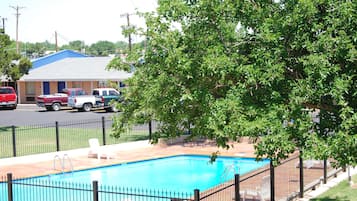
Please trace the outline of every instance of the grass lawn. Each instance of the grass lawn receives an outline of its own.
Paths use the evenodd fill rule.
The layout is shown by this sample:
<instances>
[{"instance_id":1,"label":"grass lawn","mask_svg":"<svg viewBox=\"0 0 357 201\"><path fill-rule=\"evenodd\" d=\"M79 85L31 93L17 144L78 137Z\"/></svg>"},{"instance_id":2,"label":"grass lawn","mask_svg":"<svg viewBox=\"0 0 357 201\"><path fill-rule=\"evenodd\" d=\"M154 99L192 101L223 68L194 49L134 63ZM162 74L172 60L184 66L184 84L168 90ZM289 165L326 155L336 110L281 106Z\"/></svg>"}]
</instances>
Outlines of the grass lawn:
<instances>
[{"instance_id":1,"label":"grass lawn","mask_svg":"<svg viewBox=\"0 0 357 201\"><path fill-rule=\"evenodd\" d=\"M16 152L17 156L27 155L40 153L55 152L56 150L56 133L55 128L38 127L36 128L16 128L16 133L15 137L16 145ZM88 139L93 138L98 138L103 145L103 134L101 128L69 128L63 127L59 129L59 143L60 151L81 148L89 147ZM110 136L110 129L106 129L106 145L115 144L132 141L143 140L148 139L148 131L144 130L135 131L135 130L129 132L121 135L119 139L114 138ZM0 128L0 158L13 157L12 129L9 127L7 128Z\"/></svg>"},{"instance_id":2,"label":"grass lawn","mask_svg":"<svg viewBox=\"0 0 357 201\"><path fill-rule=\"evenodd\" d=\"M336 186L330 189L329 190L318 197L310 200L314 201L356 201L357 199L357 189L352 189L348 183L348 181L346 180L344 180ZM357 175L354 175L351 179L355 182L353 183L357 183Z\"/></svg>"}]
</instances>

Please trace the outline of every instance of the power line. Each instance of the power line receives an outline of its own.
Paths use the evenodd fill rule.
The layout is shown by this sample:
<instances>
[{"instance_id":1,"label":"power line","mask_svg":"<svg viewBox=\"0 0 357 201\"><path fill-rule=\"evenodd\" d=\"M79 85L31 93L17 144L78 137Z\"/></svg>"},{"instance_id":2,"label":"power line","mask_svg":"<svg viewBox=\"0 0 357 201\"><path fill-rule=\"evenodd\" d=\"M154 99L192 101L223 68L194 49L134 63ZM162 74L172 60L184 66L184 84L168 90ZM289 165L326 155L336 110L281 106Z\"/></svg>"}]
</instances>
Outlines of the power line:
<instances>
[{"instance_id":1,"label":"power line","mask_svg":"<svg viewBox=\"0 0 357 201\"><path fill-rule=\"evenodd\" d=\"M134 2L133 0L130 0L131 3L135 10L136 9L138 8Z\"/></svg>"},{"instance_id":2,"label":"power line","mask_svg":"<svg viewBox=\"0 0 357 201\"><path fill-rule=\"evenodd\" d=\"M68 43L72 41L72 40L68 38L60 33L57 32L57 36L64 40L64 41Z\"/></svg>"},{"instance_id":3,"label":"power line","mask_svg":"<svg viewBox=\"0 0 357 201\"><path fill-rule=\"evenodd\" d=\"M18 33L18 26L19 16L22 14L18 12L20 11L19 10L24 8L26 7L13 6L9 6L12 8L16 10L15 17L16 15L16 51L18 55L19 53L19 48Z\"/></svg>"}]
</instances>

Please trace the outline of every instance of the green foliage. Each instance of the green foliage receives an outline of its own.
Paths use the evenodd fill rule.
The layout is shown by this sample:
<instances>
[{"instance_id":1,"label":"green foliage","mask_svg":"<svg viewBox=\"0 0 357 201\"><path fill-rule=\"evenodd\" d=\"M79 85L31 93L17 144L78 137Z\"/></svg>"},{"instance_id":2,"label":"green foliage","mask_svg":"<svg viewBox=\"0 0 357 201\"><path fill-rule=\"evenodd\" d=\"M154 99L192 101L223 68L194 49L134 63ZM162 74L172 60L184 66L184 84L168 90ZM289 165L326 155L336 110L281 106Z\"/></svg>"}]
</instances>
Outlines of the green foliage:
<instances>
[{"instance_id":1,"label":"green foliage","mask_svg":"<svg viewBox=\"0 0 357 201\"><path fill-rule=\"evenodd\" d=\"M131 26L123 25L122 27L121 25L122 31L123 36L128 37L129 37L129 35L137 33L136 32L136 28L137 30L136 26L130 25Z\"/></svg>"},{"instance_id":2,"label":"green foliage","mask_svg":"<svg viewBox=\"0 0 357 201\"><path fill-rule=\"evenodd\" d=\"M35 58L40 57L45 55L45 52L50 50L55 51L56 49L55 44L52 44L48 41L44 41L46 42L42 42L30 43L29 42L23 43L21 44L22 54L29 58Z\"/></svg>"},{"instance_id":3,"label":"green foliage","mask_svg":"<svg viewBox=\"0 0 357 201\"><path fill-rule=\"evenodd\" d=\"M30 60L22 56L17 64L12 63L9 68L7 72L6 70L6 75L11 78L11 80L15 81L21 78L24 74L28 74L29 69L32 67L32 64Z\"/></svg>"},{"instance_id":4,"label":"green foliage","mask_svg":"<svg viewBox=\"0 0 357 201\"><path fill-rule=\"evenodd\" d=\"M9 36L4 34L0 34L0 74L6 75L6 73L4 69L8 67L11 62L11 52L7 49L11 43Z\"/></svg>"},{"instance_id":5,"label":"green foliage","mask_svg":"<svg viewBox=\"0 0 357 201\"><path fill-rule=\"evenodd\" d=\"M127 81L129 87L124 92L125 100L121 105L123 114L117 116L114 128L117 136L127 127L139 121L157 120L161 126L155 137L174 137L190 130L193 136L204 136L215 140L219 146L229 148L226 143L230 140L237 140L244 135L257 139L256 152L258 158L269 157L276 164L298 148L306 157L325 158L332 157L337 160L336 166L345 166L349 164L357 164L357 126L356 116L357 104L356 31L356 2L327 0L315 1L233 1L211 0L190 1L184 0L160 0L157 13L145 13L148 28L140 34L147 37L143 64L134 59L124 62L117 59L109 67L129 70L128 64L136 66L134 76ZM312 122L311 112L320 112L320 122ZM134 51L135 58L140 54Z\"/></svg>"},{"instance_id":6,"label":"green foliage","mask_svg":"<svg viewBox=\"0 0 357 201\"><path fill-rule=\"evenodd\" d=\"M112 54L117 53L117 49L124 53L128 47L127 42L121 41L115 43L108 41L99 41L89 46L84 43L84 41L78 40L70 41L70 42L59 47L59 50L67 50L65 49L73 50L79 52L86 49L86 53L95 56L107 56L108 54ZM56 47L55 44L54 44L47 41L43 42L29 43L31 42L22 43L20 47L22 47L22 54L29 58L36 58L40 57L45 56L46 51L56 51ZM17 44L13 43L10 48L15 49ZM142 43L136 43L132 46L142 46Z\"/></svg>"},{"instance_id":7,"label":"green foliage","mask_svg":"<svg viewBox=\"0 0 357 201\"><path fill-rule=\"evenodd\" d=\"M16 51L12 48L12 43L10 40L8 35L4 34L0 34L0 75L4 75L7 79L15 82L23 75L28 73L28 71L32 66L32 64L29 59L23 57L15 52Z\"/></svg>"},{"instance_id":8,"label":"green foliage","mask_svg":"<svg viewBox=\"0 0 357 201\"><path fill-rule=\"evenodd\" d=\"M85 42L80 40L76 40L74 41L70 41L68 45L65 45L61 46L61 49L68 49L73 50L79 52L81 52L83 48L84 50L86 47L85 43L83 43Z\"/></svg>"},{"instance_id":9,"label":"green foliage","mask_svg":"<svg viewBox=\"0 0 357 201\"><path fill-rule=\"evenodd\" d=\"M97 56L108 56L110 54L114 54L115 52L115 44L109 41L98 41L98 42L91 45L88 50L89 54Z\"/></svg>"},{"instance_id":10,"label":"green foliage","mask_svg":"<svg viewBox=\"0 0 357 201\"><path fill-rule=\"evenodd\" d=\"M127 42L121 41L115 43L116 48L120 49L118 50L123 50L127 49L128 45Z\"/></svg>"}]
</instances>

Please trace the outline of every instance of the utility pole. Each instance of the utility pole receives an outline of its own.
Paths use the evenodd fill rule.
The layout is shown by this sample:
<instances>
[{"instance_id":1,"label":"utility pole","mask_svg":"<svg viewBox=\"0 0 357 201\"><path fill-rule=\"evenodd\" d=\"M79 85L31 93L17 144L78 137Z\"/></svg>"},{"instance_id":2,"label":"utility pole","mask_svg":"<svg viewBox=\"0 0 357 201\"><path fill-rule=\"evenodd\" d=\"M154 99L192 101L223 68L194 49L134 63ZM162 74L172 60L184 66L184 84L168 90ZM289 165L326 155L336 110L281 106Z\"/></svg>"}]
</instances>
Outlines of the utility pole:
<instances>
[{"instance_id":1,"label":"utility pole","mask_svg":"<svg viewBox=\"0 0 357 201\"><path fill-rule=\"evenodd\" d=\"M15 13L16 19L16 51L18 55L19 53L19 48L18 33L18 22L20 14L19 11L21 9L26 7L22 7L16 6L17 7L13 6L9 6L12 8L16 10L16 15Z\"/></svg>"},{"instance_id":2,"label":"utility pole","mask_svg":"<svg viewBox=\"0 0 357 201\"><path fill-rule=\"evenodd\" d=\"M7 18L2 18L0 17L2 20L2 28L1 33L5 34L5 20L7 20Z\"/></svg>"},{"instance_id":3,"label":"utility pole","mask_svg":"<svg viewBox=\"0 0 357 201\"><path fill-rule=\"evenodd\" d=\"M57 31L55 31L55 44L56 52L58 52L58 44Z\"/></svg>"},{"instance_id":4,"label":"utility pole","mask_svg":"<svg viewBox=\"0 0 357 201\"><path fill-rule=\"evenodd\" d=\"M132 14L127 13L119 15L122 17L126 17L127 19L127 26L129 30L130 28L130 15L134 15ZM132 40L130 30L129 32L128 38L129 48L129 52L131 52L132 48Z\"/></svg>"},{"instance_id":5,"label":"utility pole","mask_svg":"<svg viewBox=\"0 0 357 201\"><path fill-rule=\"evenodd\" d=\"M2 18L3 28L3 30L2 30L5 35L5 20L7 20L7 18Z\"/></svg>"}]
</instances>

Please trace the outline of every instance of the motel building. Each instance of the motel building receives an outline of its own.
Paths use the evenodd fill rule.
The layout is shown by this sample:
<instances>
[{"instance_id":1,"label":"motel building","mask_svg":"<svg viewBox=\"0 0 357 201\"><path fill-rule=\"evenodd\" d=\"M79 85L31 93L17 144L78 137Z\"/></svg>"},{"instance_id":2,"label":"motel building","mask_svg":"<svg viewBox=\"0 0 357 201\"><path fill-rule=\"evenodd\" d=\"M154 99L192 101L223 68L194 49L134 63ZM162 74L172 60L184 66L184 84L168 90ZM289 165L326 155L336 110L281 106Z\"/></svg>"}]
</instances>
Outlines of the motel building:
<instances>
[{"instance_id":1,"label":"motel building","mask_svg":"<svg viewBox=\"0 0 357 201\"><path fill-rule=\"evenodd\" d=\"M43 94L51 94L60 92L65 88L83 88L87 94L91 94L92 89L103 87L111 87L115 86L119 88L124 86L122 82L132 76L132 73L128 73L124 71L116 70L106 70L107 66L113 58L111 57L92 57L70 50L63 50L44 57L42 57L32 61L33 66L27 75L22 76L17 82L18 104L31 104L36 103L36 97Z\"/></svg>"}]
</instances>

